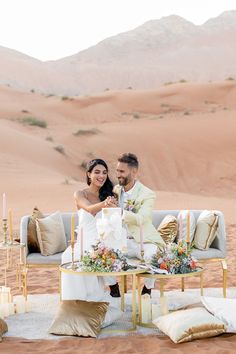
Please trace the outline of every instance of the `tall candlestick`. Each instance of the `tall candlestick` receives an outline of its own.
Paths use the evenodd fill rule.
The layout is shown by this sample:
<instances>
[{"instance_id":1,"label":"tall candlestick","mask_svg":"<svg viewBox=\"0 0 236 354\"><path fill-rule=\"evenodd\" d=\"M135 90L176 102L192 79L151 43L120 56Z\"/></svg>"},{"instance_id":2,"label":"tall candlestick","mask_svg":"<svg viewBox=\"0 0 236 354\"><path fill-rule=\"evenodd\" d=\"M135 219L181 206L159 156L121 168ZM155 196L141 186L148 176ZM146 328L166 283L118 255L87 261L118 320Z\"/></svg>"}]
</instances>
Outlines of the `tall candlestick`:
<instances>
[{"instance_id":1,"label":"tall candlestick","mask_svg":"<svg viewBox=\"0 0 236 354\"><path fill-rule=\"evenodd\" d=\"M5 219L3 220L7 219L6 210L6 195L7 194L3 193L3 206L2 219Z\"/></svg>"},{"instance_id":2,"label":"tall candlestick","mask_svg":"<svg viewBox=\"0 0 236 354\"><path fill-rule=\"evenodd\" d=\"M10 242L13 243L13 234L12 219L12 211L10 208L8 211L8 222L9 232Z\"/></svg>"},{"instance_id":3,"label":"tall candlestick","mask_svg":"<svg viewBox=\"0 0 236 354\"><path fill-rule=\"evenodd\" d=\"M72 245L75 241L75 236L73 235L75 235L74 231L75 227L75 224L74 213L72 213L71 218L71 243Z\"/></svg>"},{"instance_id":4,"label":"tall candlestick","mask_svg":"<svg viewBox=\"0 0 236 354\"><path fill-rule=\"evenodd\" d=\"M81 226L80 233L80 260L84 259L83 258L83 229Z\"/></svg>"},{"instance_id":5,"label":"tall candlestick","mask_svg":"<svg viewBox=\"0 0 236 354\"><path fill-rule=\"evenodd\" d=\"M143 231L143 226L141 222L140 225L140 248L141 256L141 260L144 261L144 246Z\"/></svg>"},{"instance_id":6,"label":"tall candlestick","mask_svg":"<svg viewBox=\"0 0 236 354\"><path fill-rule=\"evenodd\" d=\"M190 243L190 211L188 211L187 216L187 228L186 233L187 231L186 238L186 242L189 243Z\"/></svg>"}]
</instances>

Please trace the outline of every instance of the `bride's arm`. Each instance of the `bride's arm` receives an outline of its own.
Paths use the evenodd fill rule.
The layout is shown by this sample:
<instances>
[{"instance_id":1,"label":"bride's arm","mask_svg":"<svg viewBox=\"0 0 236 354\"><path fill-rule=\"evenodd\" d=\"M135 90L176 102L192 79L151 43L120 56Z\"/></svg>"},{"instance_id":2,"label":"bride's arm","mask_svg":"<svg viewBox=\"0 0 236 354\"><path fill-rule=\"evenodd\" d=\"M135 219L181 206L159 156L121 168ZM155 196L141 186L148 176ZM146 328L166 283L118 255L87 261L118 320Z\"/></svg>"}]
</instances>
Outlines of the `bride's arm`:
<instances>
[{"instance_id":1,"label":"bride's arm","mask_svg":"<svg viewBox=\"0 0 236 354\"><path fill-rule=\"evenodd\" d=\"M74 196L77 208L80 209L82 208L83 209L95 215L97 212L101 211L101 209L106 207L107 205L106 200L103 201L95 204L91 204L85 197L82 191L78 191L74 193Z\"/></svg>"}]
</instances>

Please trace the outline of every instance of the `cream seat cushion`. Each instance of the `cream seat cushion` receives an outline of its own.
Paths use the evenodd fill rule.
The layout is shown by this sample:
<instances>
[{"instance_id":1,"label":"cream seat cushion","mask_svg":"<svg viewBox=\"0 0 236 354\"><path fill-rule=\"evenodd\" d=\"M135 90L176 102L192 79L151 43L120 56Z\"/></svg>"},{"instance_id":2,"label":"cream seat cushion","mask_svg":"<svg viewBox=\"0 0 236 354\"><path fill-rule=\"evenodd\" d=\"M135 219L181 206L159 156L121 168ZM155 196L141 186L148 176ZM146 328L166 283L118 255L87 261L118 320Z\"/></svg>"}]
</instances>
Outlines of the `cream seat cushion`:
<instances>
[{"instance_id":1,"label":"cream seat cushion","mask_svg":"<svg viewBox=\"0 0 236 354\"><path fill-rule=\"evenodd\" d=\"M226 331L226 326L222 321L215 317L211 314L204 308L200 307L190 309L175 311L175 312L159 317L152 322L164 333L169 336L174 343L179 343L191 341L195 339L198 339L216 336Z\"/></svg>"},{"instance_id":2,"label":"cream seat cushion","mask_svg":"<svg viewBox=\"0 0 236 354\"><path fill-rule=\"evenodd\" d=\"M218 225L218 215L212 211L204 210L199 216L198 220L197 221L196 229L194 239L194 245L197 249L204 250L208 250L210 246L214 240L215 239Z\"/></svg>"},{"instance_id":3,"label":"cream seat cushion","mask_svg":"<svg viewBox=\"0 0 236 354\"><path fill-rule=\"evenodd\" d=\"M36 219L37 233L37 237L39 242L41 255L48 256L61 252L62 252L66 249L67 245L66 244L66 238L65 234L63 221L60 212L55 213L50 215L42 219Z\"/></svg>"},{"instance_id":4,"label":"cream seat cushion","mask_svg":"<svg viewBox=\"0 0 236 354\"><path fill-rule=\"evenodd\" d=\"M178 228L178 232L177 239L178 241L181 240L187 241L191 243L193 241L195 232L196 225L196 221L193 212L192 212L188 210L181 210L178 215L177 218L179 227ZM189 225L188 227L188 223L189 221Z\"/></svg>"},{"instance_id":5,"label":"cream seat cushion","mask_svg":"<svg viewBox=\"0 0 236 354\"><path fill-rule=\"evenodd\" d=\"M64 300L61 304L55 319L49 329L49 333L60 335L73 335L87 337L97 337L100 330L108 308L109 304L108 302L96 302L77 300Z\"/></svg>"},{"instance_id":6,"label":"cream seat cushion","mask_svg":"<svg viewBox=\"0 0 236 354\"><path fill-rule=\"evenodd\" d=\"M178 229L178 223L176 217L172 215L166 215L158 227L157 230L159 234L165 242L166 244L174 242L175 239L177 235Z\"/></svg>"},{"instance_id":7,"label":"cream seat cushion","mask_svg":"<svg viewBox=\"0 0 236 354\"><path fill-rule=\"evenodd\" d=\"M202 304L204 305L207 310L220 320L224 322L226 324L227 328L226 332L232 333L236 333L236 299L223 298L209 297L202 297L201 300Z\"/></svg>"}]
</instances>

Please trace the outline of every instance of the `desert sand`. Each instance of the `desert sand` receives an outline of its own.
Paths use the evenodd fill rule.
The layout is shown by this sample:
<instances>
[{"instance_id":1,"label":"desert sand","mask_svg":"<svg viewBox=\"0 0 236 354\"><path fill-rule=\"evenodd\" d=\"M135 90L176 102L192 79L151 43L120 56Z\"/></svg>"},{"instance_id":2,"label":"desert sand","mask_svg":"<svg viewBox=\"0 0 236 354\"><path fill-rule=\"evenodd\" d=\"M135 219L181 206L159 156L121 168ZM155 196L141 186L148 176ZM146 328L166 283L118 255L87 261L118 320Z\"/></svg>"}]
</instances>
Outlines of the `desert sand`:
<instances>
[{"instance_id":1,"label":"desert sand","mask_svg":"<svg viewBox=\"0 0 236 354\"><path fill-rule=\"evenodd\" d=\"M14 228L18 230L21 216L32 212L32 208L36 205L45 213L75 210L72 192L84 186L84 163L94 157L104 158L109 163L111 176L115 182L115 168L117 156L123 152L131 151L137 154L141 162L140 180L157 192L156 209L163 209L218 209L224 212L227 229L228 267L229 271L228 286L235 286L236 273L234 264L236 243L234 235L236 230L235 214L236 184L235 142L236 84L232 81L214 83L200 84L186 83L164 86L157 90L142 91L130 90L105 92L99 95L63 99L58 96L47 97L39 94L18 92L8 87L0 86L0 194L6 192L8 206L13 210ZM40 353L49 350L53 353L94 353L98 351L119 353L157 353L167 351L174 353L186 353L192 350L202 353L233 353L236 346L236 335L225 335L207 340L199 340L188 344L175 345L167 337L138 337L134 336L101 340L75 338L56 341L29 341L18 338L12 339L6 338L0 345L1 353ZM58 273L54 270L35 270L29 272L29 293L50 293L58 291ZM222 283L222 274L220 265L212 264L207 267L205 278L205 287L220 287ZM47 128L42 128L21 123L27 116L47 121ZM193 288L199 285L191 279L186 285ZM14 283L14 272L10 272L8 278L10 284ZM167 288L175 288L180 285L172 281ZM0 216L2 211L0 202Z\"/></svg>"}]
</instances>

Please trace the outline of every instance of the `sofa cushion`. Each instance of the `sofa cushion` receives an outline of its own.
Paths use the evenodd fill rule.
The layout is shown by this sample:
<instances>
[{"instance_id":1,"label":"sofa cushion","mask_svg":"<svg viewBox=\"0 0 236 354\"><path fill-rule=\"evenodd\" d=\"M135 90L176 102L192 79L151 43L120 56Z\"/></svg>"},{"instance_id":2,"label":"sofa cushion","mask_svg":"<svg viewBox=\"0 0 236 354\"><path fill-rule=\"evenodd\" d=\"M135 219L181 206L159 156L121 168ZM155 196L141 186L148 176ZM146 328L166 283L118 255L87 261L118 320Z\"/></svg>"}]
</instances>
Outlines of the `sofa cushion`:
<instances>
[{"instance_id":1,"label":"sofa cushion","mask_svg":"<svg viewBox=\"0 0 236 354\"><path fill-rule=\"evenodd\" d=\"M178 229L178 223L176 217L172 215L166 215L158 227L157 230L159 234L165 242L166 244L174 242L175 239L177 235Z\"/></svg>"},{"instance_id":2,"label":"sofa cushion","mask_svg":"<svg viewBox=\"0 0 236 354\"><path fill-rule=\"evenodd\" d=\"M225 332L226 328L225 324L223 322L212 315L204 308L200 307L184 310L180 310L157 318L153 322L159 329L171 338L174 343L180 343L194 340L195 339L199 339L211 337L218 335Z\"/></svg>"},{"instance_id":3,"label":"sofa cushion","mask_svg":"<svg viewBox=\"0 0 236 354\"><path fill-rule=\"evenodd\" d=\"M64 300L61 304L55 319L49 329L49 333L61 335L73 335L87 337L97 337L104 319L109 303L107 302L95 302L79 300Z\"/></svg>"},{"instance_id":4,"label":"sofa cushion","mask_svg":"<svg viewBox=\"0 0 236 354\"><path fill-rule=\"evenodd\" d=\"M181 210L178 214L178 218L177 216L178 222L178 226L179 224L178 231L177 240L184 240L191 243L193 241L194 237L195 230L196 226L196 222L193 211L187 210Z\"/></svg>"},{"instance_id":5,"label":"sofa cushion","mask_svg":"<svg viewBox=\"0 0 236 354\"><path fill-rule=\"evenodd\" d=\"M64 229L64 225L59 211L42 219L36 219L37 232L38 242L39 240L40 250L42 255L47 256L55 254L64 251L66 248L66 238Z\"/></svg>"},{"instance_id":6,"label":"sofa cushion","mask_svg":"<svg viewBox=\"0 0 236 354\"><path fill-rule=\"evenodd\" d=\"M197 249L204 250L208 250L213 241L216 236L217 229L218 225L218 215L212 211L204 210L200 215L197 221L197 224L194 239L194 245Z\"/></svg>"},{"instance_id":7,"label":"sofa cushion","mask_svg":"<svg viewBox=\"0 0 236 354\"><path fill-rule=\"evenodd\" d=\"M32 253L28 254L27 259L27 264L37 264L41 265L46 264L59 265L61 264L61 260L62 252L60 253L56 253L56 254L45 257L46 256L41 255L41 253Z\"/></svg>"},{"instance_id":8,"label":"sofa cushion","mask_svg":"<svg viewBox=\"0 0 236 354\"><path fill-rule=\"evenodd\" d=\"M41 212L37 207L34 207L32 214L29 218L27 230L27 241L29 252L40 252L40 248L37 236L36 223L36 219L39 218L44 218L44 216Z\"/></svg>"}]
</instances>

